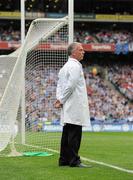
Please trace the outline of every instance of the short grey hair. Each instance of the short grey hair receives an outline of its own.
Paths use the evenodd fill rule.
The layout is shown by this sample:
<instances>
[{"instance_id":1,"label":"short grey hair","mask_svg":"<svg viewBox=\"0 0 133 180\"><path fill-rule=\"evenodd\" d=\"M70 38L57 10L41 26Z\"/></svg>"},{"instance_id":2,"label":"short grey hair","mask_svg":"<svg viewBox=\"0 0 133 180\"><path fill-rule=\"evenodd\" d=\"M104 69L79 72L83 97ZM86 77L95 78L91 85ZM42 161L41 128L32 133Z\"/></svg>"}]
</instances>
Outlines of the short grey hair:
<instances>
[{"instance_id":1,"label":"short grey hair","mask_svg":"<svg viewBox=\"0 0 133 180\"><path fill-rule=\"evenodd\" d=\"M77 45L81 43L75 42L72 43L68 46L67 51L68 56L70 56Z\"/></svg>"}]
</instances>

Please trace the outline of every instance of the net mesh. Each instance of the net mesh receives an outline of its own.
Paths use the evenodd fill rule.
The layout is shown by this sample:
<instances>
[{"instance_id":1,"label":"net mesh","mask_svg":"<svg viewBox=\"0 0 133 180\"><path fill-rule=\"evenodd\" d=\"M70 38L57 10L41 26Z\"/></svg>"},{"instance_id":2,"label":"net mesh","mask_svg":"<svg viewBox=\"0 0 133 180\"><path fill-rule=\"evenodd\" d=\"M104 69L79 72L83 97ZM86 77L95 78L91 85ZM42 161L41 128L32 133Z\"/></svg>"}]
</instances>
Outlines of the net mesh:
<instances>
[{"instance_id":1,"label":"net mesh","mask_svg":"<svg viewBox=\"0 0 133 180\"><path fill-rule=\"evenodd\" d=\"M6 91L1 102L1 107L3 107L1 111L1 115L3 120L0 121L0 124L7 120L8 127L6 131L4 130L4 134L0 134L2 138L0 138L1 144L6 141L6 144L2 147L0 145L1 154L7 154L15 149L17 152L36 151L48 150L51 151L58 150L60 138L60 132L58 132L57 124L59 123L59 111L52 107L56 97L56 91L57 75L60 68L67 60L66 48L68 43L68 28L67 21L64 17L64 19L40 19L33 21L33 22L27 34L26 40L24 45L19 56L15 65L7 86ZM8 138L6 134L8 130ZM22 115L26 116L23 119ZM23 81L23 74L25 79Z\"/></svg>"}]
</instances>

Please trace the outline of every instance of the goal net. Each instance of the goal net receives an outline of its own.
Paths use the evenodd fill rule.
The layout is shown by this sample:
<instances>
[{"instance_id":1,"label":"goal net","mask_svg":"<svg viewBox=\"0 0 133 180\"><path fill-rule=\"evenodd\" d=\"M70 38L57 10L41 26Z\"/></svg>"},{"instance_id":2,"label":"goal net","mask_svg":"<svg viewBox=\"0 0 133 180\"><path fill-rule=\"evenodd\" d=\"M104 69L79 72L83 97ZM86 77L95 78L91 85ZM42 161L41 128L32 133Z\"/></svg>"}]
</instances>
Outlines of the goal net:
<instances>
[{"instance_id":1,"label":"goal net","mask_svg":"<svg viewBox=\"0 0 133 180\"><path fill-rule=\"evenodd\" d=\"M17 60L15 64L8 82L0 102L0 155L5 155L11 152L13 156L18 152L43 151L55 151L59 150L60 137L61 133L61 128L59 125L60 116L60 112L52 106L54 102L56 97L56 87L58 71L67 60L66 48L68 44L68 22L67 18L63 18L59 19L37 19L33 21L28 31L25 42L22 48Z\"/></svg>"}]
</instances>

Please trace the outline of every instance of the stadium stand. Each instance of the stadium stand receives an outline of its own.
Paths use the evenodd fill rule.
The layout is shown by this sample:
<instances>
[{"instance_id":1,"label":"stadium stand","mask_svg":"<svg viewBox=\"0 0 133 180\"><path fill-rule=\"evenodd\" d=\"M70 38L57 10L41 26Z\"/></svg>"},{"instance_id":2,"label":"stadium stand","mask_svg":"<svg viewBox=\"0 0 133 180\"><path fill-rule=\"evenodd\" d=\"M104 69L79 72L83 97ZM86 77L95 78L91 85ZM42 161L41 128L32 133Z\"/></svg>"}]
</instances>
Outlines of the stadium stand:
<instances>
[{"instance_id":1,"label":"stadium stand","mask_svg":"<svg viewBox=\"0 0 133 180\"><path fill-rule=\"evenodd\" d=\"M128 65L122 66L118 65L120 66L115 66L110 69L109 74L109 79L118 89L121 93L125 95L129 100L133 102L133 80L132 82L133 78L133 67Z\"/></svg>"},{"instance_id":2,"label":"stadium stand","mask_svg":"<svg viewBox=\"0 0 133 180\"><path fill-rule=\"evenodd\" d=\"M93 75L93 73L88 71L88 67L84 68L85 74L88 92L88 96L90 109L91 120L97 122L101 122L110 121L114 122L118 121L123 121L127 122L128 119L130 119L133 113L132 110L132 105L128 103L127 99L122 96L108 85L107 81L102 78L99 74L95 75ZM49 67L48 67L43 71L35 71L31 72L34 77L34 82L28 81L28 76L26 82L27 90L26 94L28 95L27 98L26 110L27 112L28 126L32 124L33 123L42 123L42 127L46 121L52 121L53 125L55 123L59 123L60 116L58 111L57 110L53 108L53 104L54 100L51 96L51 92L55 92L56 90L57 73L58 69L53 66L49 75L47 72L47 68L49 69ZM47 105L48 107L49 111L45 112L44 110ZM42 78L45 76L45 79Z\"/></svg>"},{"instance_id":3,"label":"stadium stand","mask_svg":"<svg viewBox=\"0 0 133 180\"><path fill-rule=\"evenodd\" d=\"M20 31L15 31L10 29L6 30L4 30L1 26L0 33L0 41L20 41L21 36L20 33L21 35Z\"/></svg>"},{"instance_id":4,"label":"stadium stand","mask_svg":"<svg viewBox=\"0 0 133 180\"><path fill-rule=\"evenodd\" d=\"M121 9L119 5L121 0L114 1L116 0L108 1L104 0L100 2L97 0L90 0L87 9L85 3L75 3L75 13L80 17L79 20L75 20L74 42L75 40L84 44L98 43L109 44L107 43L116 44L133 43L133 24L130 20L130 16L129 18L120 23L117 18L127 18L126 14L127 15L133 15L133 8L130 1L121 1ZM132 73L133 69L132 65L128 65L124 66L119 64L115 65L112 63L112 67L108 66L107 67L109 73L108 78L104 79L101 74L94 75L89 71L85 68L85 73L87 84L88 93L88 97L90 102L90 111L92 120L99 120L104 121L112 119L113 120L125 120L132 119L133 115L132 107L133 93L132 89L133 85L132 83L133 75ZM34 77L34 81L30 82L26 76L27 94L32 94L29 96L27 96L26 113L27 111L26 118L29 119L27 124L30 124L38 119L44 121L52 120L52 122L58 122L59 118L59 112L52 107L53 101L50 101L51 97L51 91L55 92L56 86L57 76L56 76L58 69L53 66L49 68L51 68L50 77L46 72L48 67L46 67L45 71L36 71L30 72ZM26 1L26 12L45 12L46 17L49 17L51 15L56 17L57 14L65 15L63 14L67 12L67 1L57 1L54 5L54 1L49 1L38 0L34 1ZM15 40L20 45L20 27L17 25L19 24L17 20L11 21L7 27L6 23L7 19L1 21L0 36L0 41L10 43ZM0 60L0 74L1 82L0 80L1 93L0 95L2 96L4 89L13 67L15 62L15 58L10 59L10 64L4 56ZM6 3L0 3L0 10L5 11L15 11L19 10L20 6L19 2L6 0ZM43 112L42 109L49 104L49 112ZM99 66L100 62L99 58L102 52L98 52L100 53L96 56L98 65ZM56 40L62 41L61 34L57 34ZM107 79L115 86L115 90L108 84ZM87 14L91 14L91 20L86 21ZM98 19L97 15L106 15L99 19ZM27 29L31 21L26 20L26 24L28 22ZM112 52L107 56L111 60ZM36 103L37 98L40 98L39 103ZM42 74L45 74L45 80L42 75ZM45 6L40 6L43 2ZM94 64L91 64L90 68L93 67ZM103 66L99 68L103 70ZM126 21L126 26L123 25ZM107 16L109 15L116 15L114 16ZM124 96L120 95L121 92ZM128 48L128 54L130 53ZM82 1L87 2L87 0ZM108 21L112 18L110 22ZM102 20L105 18L105 21ZM84 15L83 17L80 15Z\"/></svg>"},{"instance_id":5,"label":"stadium stand","mask_svg":"<svg viewBox=\"0 0 133 180\"><path fill-rule=\"evenodd\" d=\"M88 31L86 26L86 30L84 29L85 30L76 29L74 33L74 40L79 42L88 44L89 43L122 43L120 44L127 43L132 43L133 41L133 36L132 32L130 32L126 30L124 32L124 30L110 31L106 29L104 29L98 32L95 32L95 29L92 33L88 28ZM0 41L18 41L20 44L20 39L21 37L20 32L21 34L20 30L14 30L13 26L7 27L4 26L6 25L1 24L0 31ZM60 38L61 36L59 33L58 37Z\"/></svg>"}]
</instances>

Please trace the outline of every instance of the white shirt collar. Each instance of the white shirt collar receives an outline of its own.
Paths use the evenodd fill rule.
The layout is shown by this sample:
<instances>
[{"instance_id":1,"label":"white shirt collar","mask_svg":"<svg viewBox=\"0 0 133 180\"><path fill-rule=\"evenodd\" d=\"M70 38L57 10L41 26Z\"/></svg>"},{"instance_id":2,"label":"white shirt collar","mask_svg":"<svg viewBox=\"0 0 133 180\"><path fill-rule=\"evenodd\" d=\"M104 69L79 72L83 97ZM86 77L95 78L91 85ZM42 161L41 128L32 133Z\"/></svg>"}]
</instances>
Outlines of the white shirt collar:
<instances>
[{"instance_id":1,"label":"white shirt collar","mask_svg":"<svg viewBox=\"0 0 133 180\"><path fill-rule=\"evenodd\" d=\"M80 65L81 67L82 65L81 64L77 59L69 57L68 61L71 60L69 61L74 61Z\"/></svg>"}]
</instances>

